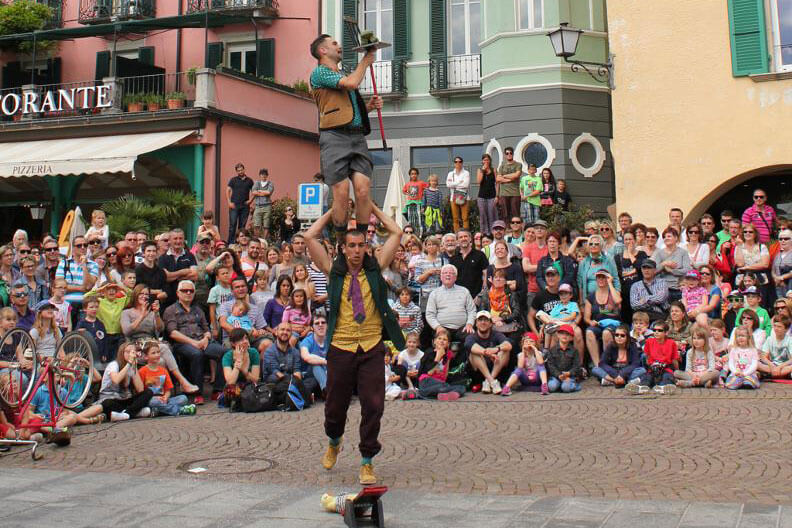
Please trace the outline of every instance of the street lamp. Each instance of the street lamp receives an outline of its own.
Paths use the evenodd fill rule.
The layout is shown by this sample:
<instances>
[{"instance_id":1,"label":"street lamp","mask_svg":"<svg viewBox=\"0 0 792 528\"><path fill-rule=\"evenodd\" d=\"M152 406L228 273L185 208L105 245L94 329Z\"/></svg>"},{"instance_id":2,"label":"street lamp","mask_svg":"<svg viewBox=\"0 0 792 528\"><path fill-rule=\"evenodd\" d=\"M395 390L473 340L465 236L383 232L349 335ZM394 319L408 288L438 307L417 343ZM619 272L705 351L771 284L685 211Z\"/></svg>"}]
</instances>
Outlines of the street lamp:
<instances>
[{"instance_id":1,"label":"street lamp","mask_svg":"<svg viewBox=\"0 0 792 528\"><path fill-rule=\"evenodd\" d=\"M32 205L30 208L31 215L33 220L42 220L46 213L46 208L41 204L37 205Z\"/></svg>"},{"instance_id":2,"label":"street lamp","mask_svg":"<svg viewBox=\"0 0 792 528\"><path fill-rule=\"evenodd\" d=\"M558 29L547 33L553 47L555 55L563 58L566 62L571 64L571 70L576 73L582 69L588 73L595 81L602 83L607 83L611 89L615 88L613 81L613 55L609 54L607 63L602 63L583 61L570 60L569 58L575 55L580 36L583 32L582 30L569 26L567 22L561 22ZM586 66L595 67L591 69Z\"/></svg>"}]
</instances>

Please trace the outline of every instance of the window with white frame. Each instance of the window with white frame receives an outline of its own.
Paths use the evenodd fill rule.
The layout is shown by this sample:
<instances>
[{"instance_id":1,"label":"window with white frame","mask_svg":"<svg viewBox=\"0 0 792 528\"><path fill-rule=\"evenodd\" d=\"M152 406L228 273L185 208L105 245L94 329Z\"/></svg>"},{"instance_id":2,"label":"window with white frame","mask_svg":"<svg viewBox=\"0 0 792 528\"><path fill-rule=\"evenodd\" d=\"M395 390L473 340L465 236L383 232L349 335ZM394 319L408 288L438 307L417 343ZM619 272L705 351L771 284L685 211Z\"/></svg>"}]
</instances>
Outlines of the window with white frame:
<instances>
[{"instance_id":1,"label":"window with white frame","mask_svg":"<svg viewBox=\"0 0 792 528\"><path fill-rule=\"evenodd\" d=\"M256 74L256 47L255 43L242 43L238 44L228 44L228 66L235 70L254 75Z\"/></svg>"},{"instance_id":2,"label":"window with white frame","mask_svg":"<svg viewBox=\"0 0 792 528\"><path fill-rule=\"evenodd\" d=\"M450 56L467 55L476 55L480 53L479 43L481 39L481 17L480 0L450 0L449 21Z\"/></svg>"},{"instance_id":3,"label":"window with white frame","mask_svg":"<svg viewBox=\"0 0 792 528\"><path fill-rule=\"evenodd\" d=\"M773 56L776 71L792 71L792 0L771 0L771 24L773 39Z\"/></svg>"},{"instance_id":4,"label":"window with white frame","mask_svg":"<svg viewBox=\"0 0 792 528\"><path fill-rule=\"evenodd\" d=\"M381 41L393 43L393 0L365 0L362 2L363 14L363 29L372 31ZM393 59L393 47L388 47L377 50L377 61L388 61Z\"/></svg>"},{"instance_id":5,"label":"window with white frame","mask_svg":"<svg viewBox=\"0 0 792 528\"><path fill-rule=\"evenodd\" d=\"M521 30L540 29L544 27L544 0L518 0L518 10L519 26Z\"/></svg>"}]
</instances>

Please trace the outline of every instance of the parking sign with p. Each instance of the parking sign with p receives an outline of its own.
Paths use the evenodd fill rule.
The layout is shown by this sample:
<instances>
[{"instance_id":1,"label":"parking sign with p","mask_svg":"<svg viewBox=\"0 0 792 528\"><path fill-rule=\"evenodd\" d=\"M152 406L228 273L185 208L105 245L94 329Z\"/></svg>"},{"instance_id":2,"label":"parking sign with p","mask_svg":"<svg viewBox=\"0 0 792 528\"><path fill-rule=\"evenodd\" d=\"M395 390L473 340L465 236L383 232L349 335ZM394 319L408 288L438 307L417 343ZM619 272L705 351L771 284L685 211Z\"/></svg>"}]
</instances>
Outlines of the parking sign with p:
<instances>
[{"instance_id":1,"label":"parking sign with p","mask_svg":"<svg viewBox=\"0 0 792 528\"><path fill-rule=\"evenodd\" d=\"M321 217L323 208L322 199L322 193L321 184L315 183L310 184L299 184L298 218L302 220L314 220Z\"/></svg>"}]
</instances>

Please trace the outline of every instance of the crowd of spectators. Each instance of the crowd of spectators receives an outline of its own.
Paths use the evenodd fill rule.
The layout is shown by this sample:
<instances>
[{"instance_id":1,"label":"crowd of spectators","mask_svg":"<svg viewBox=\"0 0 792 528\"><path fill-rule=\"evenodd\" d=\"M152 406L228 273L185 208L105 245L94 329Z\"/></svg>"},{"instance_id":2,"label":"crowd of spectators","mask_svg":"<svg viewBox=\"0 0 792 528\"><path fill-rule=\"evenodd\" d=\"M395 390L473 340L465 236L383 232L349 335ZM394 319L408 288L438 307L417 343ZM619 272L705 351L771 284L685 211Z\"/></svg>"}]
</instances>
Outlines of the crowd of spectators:
<instances>
[{"instance_id":1,"label":"crowd of spectators","mask_svg":"<svg viewBox=\"0 0 792 528\"><path fill-rule=\"evenodd\" d=\"M570 392L581 390L586 378L639 395L652 391L665 395L690 386L758 389L762 380L789 378L792 371L792 233L787 220L777 217L762 188L753 192L753 204L740 216L724 210L717 221L709 214L690 219L673 207L664 226L647 226L624 211L615 219L588 220L580 232L549 230L542 207L570 205L565 182L531 166L524 172L507 148L505 162L495 170L486 154L478 174L481 229L472 233L468 216L470 176L458 158L446 181L451 196L443 197L434 174L423 183L416 168L410 171L402 242L392 264L382 271L391 305L408 345L387 355L386 398L454 400L469 391L509 396L518 389ZM94 211L91 228L63 250L51 235L35 243L21 230L0 251L0 325L5 332L17 326L30 332L38 351L53 351L67 332L78 331L95 341L96 395L69 423L92 423L161 415L190 414L209 397L228 407L248 383L292 384L297 380L308 405L323 398L326 380L328 292L326 275L311 261L298 221L288 214L277 243L259 199L255 212L255 233L241 227L223 241L211 214L204 214L196 239L187 245L182 229L151 233L128 232L121 240L110 240L103 212ZM383 237L374 215L367 223L368 250L374 256ZM453 213L452 225L440 226L435 210L449 199ZM14 358L0 350L0 384L9 380L1 374ZM339 248L325 240L326 251L333 258ZM46 413L43 402L33 413Z\"/></svg>"}]
</instances>

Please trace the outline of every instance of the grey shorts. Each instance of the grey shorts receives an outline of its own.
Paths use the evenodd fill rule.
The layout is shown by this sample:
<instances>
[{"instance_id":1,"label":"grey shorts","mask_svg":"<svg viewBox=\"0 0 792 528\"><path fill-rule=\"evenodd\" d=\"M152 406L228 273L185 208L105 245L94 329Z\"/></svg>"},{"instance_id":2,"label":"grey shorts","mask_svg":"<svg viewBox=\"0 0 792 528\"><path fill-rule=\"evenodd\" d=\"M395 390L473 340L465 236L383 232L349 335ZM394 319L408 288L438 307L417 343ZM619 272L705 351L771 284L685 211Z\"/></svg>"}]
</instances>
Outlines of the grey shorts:
<instances>
[{"instance_id":1,"label":"grey shorts","mask_svg":"<svg viewBox=\"0 0 792 528\"><path fill-rule=\"evenodd\" d=\"M319 137L321 170L327 185L332 186L351 177L354 172L358 172L371 179L373 171L373 163L369 154L365 136L361 133L352 133L340 130L322 130Z\"/></svg>"},{"instance_id":2,"label":"grey shorts","mask_svg":"<svg viewBox=\"0 0 792 528\"><path fill-rule=\"evenodd\" d=\"M272 208L270 204L265 206L256 206L254 210L253 217L253 223L254 227L269 229L271 222L271 212Z\"/></svg>"}]
</instances>

